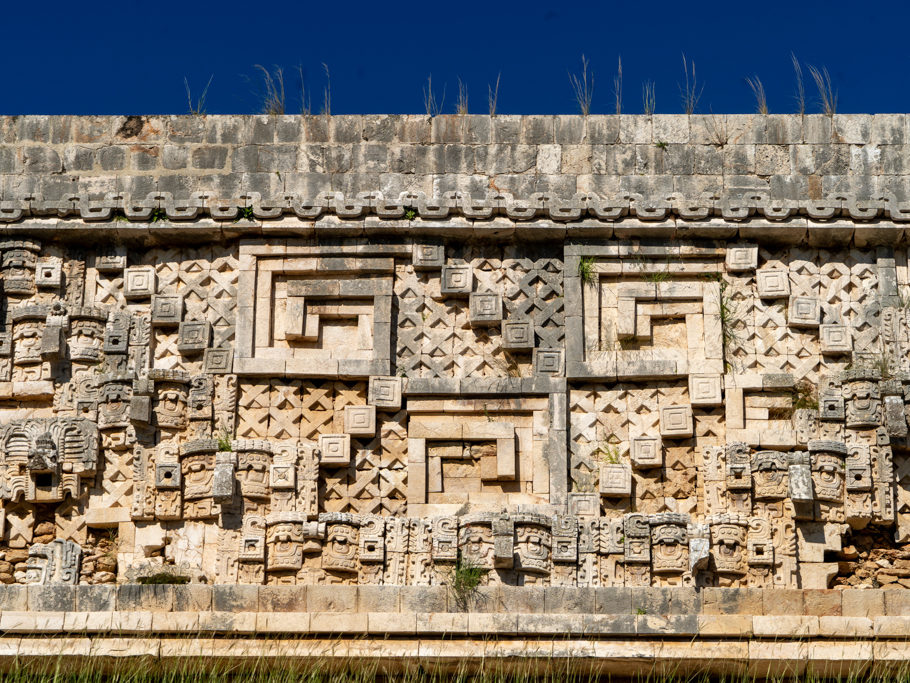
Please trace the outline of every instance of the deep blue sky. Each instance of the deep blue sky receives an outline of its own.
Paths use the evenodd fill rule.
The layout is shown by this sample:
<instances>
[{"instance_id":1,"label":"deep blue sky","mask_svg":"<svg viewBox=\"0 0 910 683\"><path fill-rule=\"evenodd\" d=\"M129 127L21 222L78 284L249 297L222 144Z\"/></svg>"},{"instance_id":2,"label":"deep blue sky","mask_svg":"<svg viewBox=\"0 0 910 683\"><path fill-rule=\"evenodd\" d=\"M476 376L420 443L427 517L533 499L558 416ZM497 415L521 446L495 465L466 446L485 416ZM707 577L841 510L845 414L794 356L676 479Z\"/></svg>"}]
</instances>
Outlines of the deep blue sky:
<instances>
[{"instance_id":1,"label":"deep blue sky","mask_svg":"<svg viewBox=\"0 0 910 683\"><path fill-rule=\"evenodd\" d=\"M588 56L594 76L593 113L614 113L613 77L620 54L624 72L623 113L642 112L642 81L655 81L658 113L679 113L683 51L694 62L699 85L705 85L697 112L752 113L756 104L744 78L756 75L764 82L771 113L794 112L792 50L805 65L827 66L838 95L838 112L910 112L910 61L903 36L910 13L910 2L800 0L757 2L608 1L587 3L527 1L401 2L217 2L122 0L115 2L4 2L2 114L130 114L187 113L184 76L197 97L213 74L206 105L207 113L255 113L261 109L261 77L253 65L282 66L286 75L287 113L300 113L297 65L302 65L315 114L321 109L325 77L322 62L331 69L332 113L424 113L423 90L430 73L439 98L445 86L444 114L455 110L459 76L468 87L470 113L487 113L487 87L501 74L498 113L578 113L566 73L579 71L581 54ZM808 112L818 111L816 92L805 68Z\"/></svg>"}]
</instances>

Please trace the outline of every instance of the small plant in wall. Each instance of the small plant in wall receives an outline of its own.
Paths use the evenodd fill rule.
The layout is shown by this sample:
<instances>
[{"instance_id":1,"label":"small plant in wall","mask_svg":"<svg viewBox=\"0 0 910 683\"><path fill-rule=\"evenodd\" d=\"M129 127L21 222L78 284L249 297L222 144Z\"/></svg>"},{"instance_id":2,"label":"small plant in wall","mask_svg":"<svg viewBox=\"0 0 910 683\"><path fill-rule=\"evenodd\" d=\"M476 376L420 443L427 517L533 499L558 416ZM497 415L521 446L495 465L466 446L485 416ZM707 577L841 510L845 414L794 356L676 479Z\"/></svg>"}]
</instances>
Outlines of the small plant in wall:
<instances>
[{"instance_id":1,"label":"small plant in wall","mask_svg":"<svg viewBox=\"0 0 910 683\"><path fill-rule=\"evenodd\" d=\"M595 265L595 261L594 257L581 257L579 261L578 270L578 274L583 283L592 284L596 281Z\"/></svg>"},{"instance_id":2,"label":"small plant in wall","mask_svg":"<svg viewBox=\"0 0 910 683\"><path fill-rule=\"evenodd\" d=\"M621 460L620 439L614 433L610 433L607 437L600 442L592 454L597 460L606 464L620 464Z\"/></svg>"},{"instance_id":3,"label":"small plant in wall","mask_svg":"<svg viewBox=\"0 0 910 683\"><path fill-rule=\"evenodd\" d=\"M462 611L467 611L471 605L472 600L488 570L479 566L470 558L459 552L455 563L451 568L447 577L447 584L452 592L457 607Z\"/></svg>"},{"instance_id":4,"label":"small plant in wall","mask_svg":"<svg viewBox=\"0 0 910 683\"><path fill-rule=\"evenodd\" d=\"M232 436L226 429L222 429L217 438L218 451L223 452L230 452L232 449Z\"/></svg>"},{"instance_id":5,"label":"small plant in wall","mask_svg":"<svg viewBox=\"0 0 910 683\"><path fill-rule=\"evenodd\" d=\"M255 219L253 209L254 208L250 206L238 207L238 215L236 221L244 220L251 221Z\"/></svg>"},{"instance_id":6,"label":"small plant in wall","mask_svg":"<svg viewBox=\"0 0 910 683\"><path fill-rule=\"evenodd\" d=\"M416 210L412 207L406 207L405 210L404 217L408 220L414 220L417 216Z\"/></svg>"},{"instance_id":7,"label":"small plant in wall","mask_svg":"<svg viewBox=\"0 0 910 683\"><path fill-rule=\"evenodd\" d=\"M818 386L806 379L801 379L794 384L793 391L793 409L818 409L819 405L818 398Z\"/></svg>"},{"instance_id":8,"label":"small plant in wall","mask_svg":"<svg viewBox=\"0 0 910 683\"><path fill-rule=\"evenodd\" d=\"M160 208L156 208L151 211L149 221L152 223L167 221L167 215L165 210Z\"/></svg>"}]
</instances>

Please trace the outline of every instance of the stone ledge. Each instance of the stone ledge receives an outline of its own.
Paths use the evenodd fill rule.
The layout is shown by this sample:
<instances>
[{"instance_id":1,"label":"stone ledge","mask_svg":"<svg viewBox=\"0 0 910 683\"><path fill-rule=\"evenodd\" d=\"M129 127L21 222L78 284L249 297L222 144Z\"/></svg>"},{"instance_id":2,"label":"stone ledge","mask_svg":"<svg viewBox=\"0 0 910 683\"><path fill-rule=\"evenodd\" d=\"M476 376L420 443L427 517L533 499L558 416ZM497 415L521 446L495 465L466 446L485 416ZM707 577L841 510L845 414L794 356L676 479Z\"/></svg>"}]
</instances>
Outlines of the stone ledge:
<instances>
[{"instance_id":1,"label":"stone ledge","mask_svg":"<svg viewBox=\"0 0 910 683\"><path fill-rule=\"evenodd\" d=\"M518 587L508 585L479 587L468 601L471 613L574 615L578 614L657 617L699 615L703 617L746 616L767 617L767 624L784 623L790 618L815 618L816 623L842 629L846 623L865 630L873 619L910 617L910 591L848 589L844 590L731 588L611 587L538 586ZM306 586L209 585L155 585L123 584L87 586L40 586L0 585L0 613L5 614L39 615L49 613L130 615L129 620L151 619L158 614L217 613L227 615L242 613L330 613L337 614L420 613L425 612L458 613L454 598L445 586L318 585Z\"/></svg>"},{"instance_id":2,"label":"stone ledge","mask_svg":"<svg viewBox=\"0 0 910 683\"><path fill-rule=\"evenodd\" d=\"M232 667L261 666L264 660L318 664L377 666L393 670L416 664L446 671L484 667L486 671L537 671L550 670L590 672L592 665L601 673L631 674L642 673L746 673L756 677L811 674L826 676L897 671L910 656L910 644L906 641L870 641L850 640L816 642L781 639L776 641L747 641L704 638L671 640L650 638L596 640L583 638L406 638L306 639L282 638L265 640L248 638L91 637L26 638L5 635L0 638L0 663L7 667L18 658L72 663L76 666L87 657L105 665L140 656L171 664L203 658L211 665L230 663Z\"/></svg>"}]
</instances>

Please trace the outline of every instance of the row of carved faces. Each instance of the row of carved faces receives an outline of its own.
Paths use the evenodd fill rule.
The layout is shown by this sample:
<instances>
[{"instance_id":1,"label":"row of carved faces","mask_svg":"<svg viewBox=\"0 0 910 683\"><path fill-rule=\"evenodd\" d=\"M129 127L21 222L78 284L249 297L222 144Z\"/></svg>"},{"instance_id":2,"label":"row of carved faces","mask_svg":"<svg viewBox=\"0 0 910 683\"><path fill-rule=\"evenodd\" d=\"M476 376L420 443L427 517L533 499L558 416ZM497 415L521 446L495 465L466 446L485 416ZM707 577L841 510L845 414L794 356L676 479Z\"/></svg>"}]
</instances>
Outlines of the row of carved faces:
<instances>
[{"instance_id":1,"label":"row of carved faces","mask_svg":"<svg viewBox=\"0 0 910 683\"><path fill-rule=\"evenodd\" d=\"M482 515L420 519L325 513L310 521L296 513L275 513L265 516L245 516L238 554L239 565L255 565L267 572L294 572L303 569L308 557L318 557L321 568L334 573L362 573L365 566L391 567L406 557L429 566L445 566L459 561L484 570L509 570L545 577L563 567L572 570L583 565L586 557L611 555L627 566L644 565L657 574L681 574L700 569L731 575L745 575L751 567L774 567L775 559L772 523L766 519L722 515L703 525L687 525L687 516L666 513L652 516L633 514L618 518L545 517L538 515Z\"/></svg>"}]
</instances>

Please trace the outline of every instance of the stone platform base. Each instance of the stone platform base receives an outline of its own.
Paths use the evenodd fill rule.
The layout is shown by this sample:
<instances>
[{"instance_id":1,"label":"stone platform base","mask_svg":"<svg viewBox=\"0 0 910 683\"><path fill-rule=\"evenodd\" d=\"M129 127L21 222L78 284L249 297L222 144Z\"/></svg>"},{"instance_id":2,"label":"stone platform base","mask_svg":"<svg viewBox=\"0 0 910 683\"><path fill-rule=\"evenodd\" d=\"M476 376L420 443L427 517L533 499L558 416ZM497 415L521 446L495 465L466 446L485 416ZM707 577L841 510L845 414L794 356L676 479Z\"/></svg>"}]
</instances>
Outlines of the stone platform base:
<instances>
[{"instance_id":1,"label":"stone platform base","mask_svg":"<svg viewBox=\"0 0 910 683\"><path fill-rule=\"evenodd\" d=\"M562 670L630 675L637 673L747 672L755 676L808 673L827 676L906 668L910 655L910 590L802 590L650 588L481 587L456 606L450 590L442 586L367 586L127 585L113 586L0 586L0 666L10 668L28 662L51 664L61 658L70 666L113 667L142 656L157 666L241 664L252 667L279 661L297 667L374 667L378 670L401 670L410 667L497 671Z\"/></svg>"}]
</instances>

